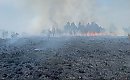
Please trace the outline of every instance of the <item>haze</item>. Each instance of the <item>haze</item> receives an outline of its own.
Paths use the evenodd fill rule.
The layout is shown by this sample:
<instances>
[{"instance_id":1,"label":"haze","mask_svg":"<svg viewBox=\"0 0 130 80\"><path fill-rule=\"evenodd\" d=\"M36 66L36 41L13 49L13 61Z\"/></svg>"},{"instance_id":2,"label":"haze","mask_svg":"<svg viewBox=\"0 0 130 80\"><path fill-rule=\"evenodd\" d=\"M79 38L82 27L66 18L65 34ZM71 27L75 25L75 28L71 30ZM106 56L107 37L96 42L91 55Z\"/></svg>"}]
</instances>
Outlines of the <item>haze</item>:
<instances>
[{"instance_id":1,"label":"haze","mask_svg":"<svg viewBox=\"0 0 130 80\"><path fill-rule=\"evenodd\" d=\"M97 23L108 31L115 30L115 32L119 34L120 35L125 35L130 32L130 9L130 1L128 0L0 0L0 29L2 30L15 31L20 33L24 32L32 34L39 34L42 30L51 28L52 26L56 26L60 28L62 28L65 23L69 21L70 22L75 22L77 25L80 21L81 22L85 24L89 22L93 22L93 21Z\"/></svg>"}]
</instances>

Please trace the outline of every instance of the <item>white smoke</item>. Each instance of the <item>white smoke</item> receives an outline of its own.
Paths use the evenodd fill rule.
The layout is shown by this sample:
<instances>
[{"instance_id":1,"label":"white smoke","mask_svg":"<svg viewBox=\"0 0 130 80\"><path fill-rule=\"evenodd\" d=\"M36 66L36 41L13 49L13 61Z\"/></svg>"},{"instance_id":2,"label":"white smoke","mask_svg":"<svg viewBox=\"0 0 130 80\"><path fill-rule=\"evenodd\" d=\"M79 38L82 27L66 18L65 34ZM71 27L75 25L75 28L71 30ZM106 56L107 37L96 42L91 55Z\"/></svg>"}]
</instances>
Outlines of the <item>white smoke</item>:
<instances>
[{"instance_id":1,"label":"white smoke","mask_svg":"<svg viewBox=\"0 0 130 80\"><path fill-rule=\"evenodd\" d=\"M106 3L107 6L103 6L103 0L1 0L0 3L4 4L11 5L15 8L17 12L20 11L23 15L18 19L19 21L16 26L21 27L21 25L24 26L25 27L19 28L25 32L34 34L38 34L40 32L44 29L47 29L52 27L53 26L61 28L67 22L76 22L74 23L78 24L78 22L86 23L95 21L97 23L104 28L109 31L114 28L111 27L111 24L114 24L116 28L115 32L116 32L119 34L124 34L124 32L123 28L130 26L130 20L129 13L130 15L130 10L128 9L130 4L129 1L130 0L110 0L111 4L107 3L109 4ZM104 2L109 2L108 0L104 0ZM15 20L14 23L11 24L15 24ZM20 23L21 20L21 24Z\"/></svg>"},{"instance_id":2,"label":"white smoke","mask_svg":"<svg viewBox=\"0 0 130 80\"><path fill-rule=\"evenodd\" d=\"M94 14L93 14L95 10L95 6L96 4L95 0L81 0L83 1L79 0L22 0L19 5L21 5L21 8L27 12L33 14L33 17L31 18L30 19L27 30L27 32L30 32L35 33L40 32L40 30L49 28L53 26L56 26L61 28L65 23L69 21L72 22L79 23L77 22L81 21L85 23L88 22L95 21L94 18Z\"/></svg>"}]
</instances>

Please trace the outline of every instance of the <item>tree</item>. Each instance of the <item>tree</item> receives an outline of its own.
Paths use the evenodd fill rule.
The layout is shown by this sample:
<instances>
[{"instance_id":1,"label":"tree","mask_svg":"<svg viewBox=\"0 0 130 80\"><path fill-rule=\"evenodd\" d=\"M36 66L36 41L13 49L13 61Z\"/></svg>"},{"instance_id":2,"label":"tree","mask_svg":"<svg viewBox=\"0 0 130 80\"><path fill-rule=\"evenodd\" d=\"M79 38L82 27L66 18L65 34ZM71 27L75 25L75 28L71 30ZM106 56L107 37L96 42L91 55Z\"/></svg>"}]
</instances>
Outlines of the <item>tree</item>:
<instances>
[{"instance_id":1,"label":"tree","mask_svg":"<svg viewBox=\"0 0 130 80\"><path fill-rule=\"evenodd\" d=\"M71 28L70 22L67 22L67 23L64 27L65 32L69 32L70 34L71 31L70 26Z\"/></svg>"},{"instance_id":2,"label":"tree","mask_svg":"<svg viewBox=\"0 0 130 80\"><path fill-rule=\"evenodd\" d=\"M3 29L2 34L2 38L5 39L8 37L8 31L4 31Z\"/></svg>"},{"instance_id":3,"label":"tree","mask_svg":"<svg viewBox=\"0 0 130 80\"><path fill-rule=\"evenodd\" d=\"M128 38L130 39L130 34L128 34Z\"/></svg>"},{"instance_id":4,"label":"tree","mask_svg":"<svg viewBox=\"0 0 130 80\"><path fill-rule=\"evenodd\" d=\"M85 25L81 24L81 22L79 22L78 27L78 31L81 33L87 32L86 29Z\"/></svg>"},{"instance_id":5,"label":"tree","mask_svg":"<svg viewBox=\"0 0 130 80\"><path fill-rule=\"evenodd\" d=\"M11 33L11 38L17 38L19 34L14 32Z\"/></svg>"},{"instance_id":6,"label":"tree","mask_svg":"<svg viewBox=\"0 0 130 80\"><path fill-rule=\"evenodd\" d=\"M71 24L71 33L75 35L78 30L78 29L74 22L72 23Z\"/></svg>"}]
</instances>

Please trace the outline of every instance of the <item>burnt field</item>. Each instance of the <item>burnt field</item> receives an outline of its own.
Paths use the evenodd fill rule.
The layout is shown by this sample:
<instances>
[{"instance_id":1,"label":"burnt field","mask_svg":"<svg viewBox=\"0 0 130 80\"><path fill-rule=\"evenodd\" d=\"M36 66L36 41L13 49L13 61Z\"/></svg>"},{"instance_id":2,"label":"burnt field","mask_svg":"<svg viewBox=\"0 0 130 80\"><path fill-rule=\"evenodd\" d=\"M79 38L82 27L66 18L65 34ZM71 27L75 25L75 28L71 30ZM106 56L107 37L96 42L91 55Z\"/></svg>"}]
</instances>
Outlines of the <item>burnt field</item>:
<instances>
[{"instance_id":1,"label":"burnt field","mask_svg":"<svg viewBox=\"0 0 130 80\"><path fill-rule=\"evenodd\" d=\"M0 80L130 80L130 40L126 37L67 37L51 38L41 37L43 38L36 37L34 37L29 38L22 38L15 40L4 40L0 39Z\"/></svg>"}]
</instances>

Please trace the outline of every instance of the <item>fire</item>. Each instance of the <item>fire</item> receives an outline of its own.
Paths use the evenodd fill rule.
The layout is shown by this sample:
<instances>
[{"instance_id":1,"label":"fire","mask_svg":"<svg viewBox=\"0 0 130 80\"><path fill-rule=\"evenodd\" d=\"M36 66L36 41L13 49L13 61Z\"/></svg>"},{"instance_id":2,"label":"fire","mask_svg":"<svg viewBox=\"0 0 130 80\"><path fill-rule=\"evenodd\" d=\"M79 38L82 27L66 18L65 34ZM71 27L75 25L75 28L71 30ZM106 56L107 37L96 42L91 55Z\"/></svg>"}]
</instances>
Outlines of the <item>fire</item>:
<instances>
[{"instance_id":1,"label":"fire","mask_svg":"<svg viewBox=\"0 0 130 80\"><path fill-rule=\"evenodd\" d=\"M103 36L108 35L108 33L98 32L86 32L88 33L84 33L80 35L87 36Z\"/></svg>"}]
</instances>

